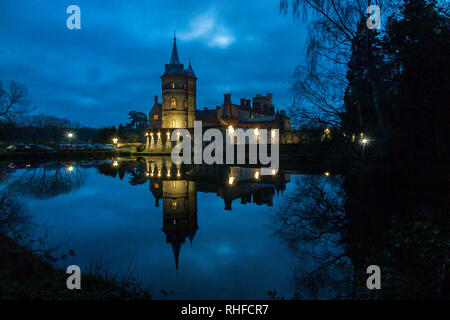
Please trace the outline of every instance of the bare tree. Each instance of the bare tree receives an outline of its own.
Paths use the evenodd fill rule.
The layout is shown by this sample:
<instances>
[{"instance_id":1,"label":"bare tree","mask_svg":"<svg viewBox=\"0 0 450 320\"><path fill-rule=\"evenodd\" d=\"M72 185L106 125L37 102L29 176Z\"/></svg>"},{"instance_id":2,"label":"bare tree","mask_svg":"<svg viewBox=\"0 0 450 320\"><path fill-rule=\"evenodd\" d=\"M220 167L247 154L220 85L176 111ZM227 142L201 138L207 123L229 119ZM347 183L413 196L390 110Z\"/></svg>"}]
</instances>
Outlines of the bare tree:
<instances>
[{"instance_id":1,"label":"bare tree","mask_svg":"<svg viewBox=\"0 0 450 320\"><path fill-rule=\"evenodd\" d=\"M367 10L369 5L379 5L386 17L389 5L396 0L280 0L280 11L285 14L292 10L293 19L301 19L308 24L307 57L305 65L297 67L292 83L294 102L289 111L292 118L303 125L319 125L342 126L340 115L343 111L343 99L347 85L346 75L347 65L351 56L351 45L357 34L357 25L368 17ZM382 126L383 120L378 100L379 89L373 81L372 87L374 102L379 122Z\"/></svg>"},{"instance_id":2,"label":"bare tree","mask_svg":"<svg viewBox=\"0 0 450 320\"><path fill-rule=\"evenodd\" d=\"M12 81L5 85L0 82L0 117L8 117L23 114L27 112L31 111L30 105L31 101L30 101L28 89L24 86L16 83Z\"/></svg>"}]
</instances>

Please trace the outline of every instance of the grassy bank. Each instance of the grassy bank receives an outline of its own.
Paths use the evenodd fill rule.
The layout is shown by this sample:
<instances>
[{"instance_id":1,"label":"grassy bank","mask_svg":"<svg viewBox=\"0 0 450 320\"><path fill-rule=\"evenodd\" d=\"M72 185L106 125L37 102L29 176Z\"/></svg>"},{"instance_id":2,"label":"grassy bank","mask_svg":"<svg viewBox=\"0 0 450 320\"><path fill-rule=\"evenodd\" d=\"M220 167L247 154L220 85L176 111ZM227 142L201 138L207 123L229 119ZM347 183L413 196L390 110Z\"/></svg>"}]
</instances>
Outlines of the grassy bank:
<instances>
[{"instance_id":1,"label":"grassy bank","mask_svg":"<svg viewBox=\"0 0 450 320\"><path fill-rule=\"evenodd\" d=\"M39 254L27 247L19 244L18 242L7 236L0 234L0 299L59 299L63 300L72 299L94 300L103 299L151 299L150 293L144 290L130 279L126 280L116 281L106 272L99 268L95 268L87 274L82 273L81 280L81 290L71 290L67 289L66 282L69 275L63 270L58 269L54 267L54 258L49 256Z\"/></svg>"}]
</instances>

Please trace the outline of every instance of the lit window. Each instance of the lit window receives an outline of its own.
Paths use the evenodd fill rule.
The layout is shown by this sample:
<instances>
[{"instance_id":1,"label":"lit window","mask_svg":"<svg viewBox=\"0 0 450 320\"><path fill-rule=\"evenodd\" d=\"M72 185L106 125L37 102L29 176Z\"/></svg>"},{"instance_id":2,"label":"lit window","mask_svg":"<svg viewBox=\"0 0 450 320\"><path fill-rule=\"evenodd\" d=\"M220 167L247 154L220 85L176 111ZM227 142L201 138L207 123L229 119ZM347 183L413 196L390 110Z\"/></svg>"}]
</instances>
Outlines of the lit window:
<instances>
[{"instance_id":1,"label":"lit window","mask_svg":"<svg viewBox=\"0 0 450 320\"><path fill-rule=\"evenodd\" d=\"M153 116L154 120L158 120L158 115L156 114Z\"/></svg>"},{"instance_id":2,"label":"lit window","mask_svg":"<svg viewBox=\"0 0 450 320\"><path fill-rule=\"evenodd\" d=\"M172 208L174 211L177 207L177 201L176 200L172 200Z\"/></svg>"},{"instance_id":3,"label":"lit window","mask_svg":"<svg viewBox=\"0 0 450 320\"><path fill-rule=\"evenodd\" d=\"M175 83L172 83L172 88L175 88Z\"/></svg>"},{"instance_id":4,"label":"lit window","mask_svg":"<svg viewBox=\"0 0 450 320\"><path fill-rule=\"evenodd\" d=\"M155 183L154 186L154 188L158 189L159 188L159 184L157 183Z\"/></svg>"},{"instance_id":5,"label":"lit window","mask_svg":"<svg viewBox=\"0 0 450 320\"><path fill-rule=\"evenodd\" d=\"M188 108L187 107L187 102L188 101L184 100L184 109Z\"/></svg>"},{"instance_id":6,"label":"lit window","mask_svg":"<svg viewBox=\"0 0 450 320\"><path fill-rule=\"evenodd\" d=\"M172 121L172 127L175 128L176 126L176 122L174 118Z\"/></svg>"},{"instance_id":7,"label":"lit window","mask_svg":"<svg viewBox=\"0 0 450 320\"><path fill-rule=\"evenodd\" d=\"M171 108L176 108L177 103L175 98L171 98L170 103Z\"/></svg>"}]
</instances>

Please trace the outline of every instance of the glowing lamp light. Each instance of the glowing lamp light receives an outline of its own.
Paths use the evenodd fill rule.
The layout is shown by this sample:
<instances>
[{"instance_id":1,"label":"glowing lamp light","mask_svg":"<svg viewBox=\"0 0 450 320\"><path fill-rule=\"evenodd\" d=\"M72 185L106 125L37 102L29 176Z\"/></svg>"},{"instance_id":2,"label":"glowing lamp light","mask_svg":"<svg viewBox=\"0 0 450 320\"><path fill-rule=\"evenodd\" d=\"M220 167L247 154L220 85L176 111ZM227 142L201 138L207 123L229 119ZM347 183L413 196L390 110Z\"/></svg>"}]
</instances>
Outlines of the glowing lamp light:
<instances>
[{"instance_id":1,"label":"glowing lamp light","mask_svg":"<svg viewBox=\"0 0 450 320\"><path fill-rule=\"evenodd\" d=\"M170 177L171 175L170 171L167 171L167 177Z\"/></svg>"},{"instance_id":2,"label":"glowing lamp light","mask_svg":"<svg viewBox=\"0 0 450 320\"><path fill-rule=\"evenodd\" d=\"M275 130L271 130L271 137L274 138L275 138L276 134L276 131Z\"/></svg>"},{"instance_id":3,"label":"glowing lamp light","mask_svg":"<svg viewBox=\"0 0 450 320\"><path fill-rule=\"evenodd\" d=\"M158 177L161 177L161 170L158 170Z\"/></svg>"},{"instance_id":4,"label":"glowing lamp light","mask_svg":"<svg viewBox=\"0 0 450 320\"><path fill-rule=\"evenodd\" d=\"M364 145L368 144L370 142L368 138L364 138L361 140L361 144Z\"/></svg>"},{"instance_id":5,"label":"glowing lamp light","mask_svg":"<svg viewBox=\"0 0 450 320\"><path fill-rule=\"evenodd\" d=\"M272 175L276 175L277 171L278 170L273 169L272 171Z\"/></svg>"},{"instance_id":6,"label":"glowing lamp light","mask_svg":"<svg viewBox=\"0 0 450 320\"><path fill-rule=\"evenodd\" d=\"M67 169L68 172L72 172L74 169L74 167L73 166L69 166Z\"/></svg>"},{"instance_id":7,"label":"glowing lamp light","mask_svg":"<svg viewBox=\"0 0 450 320\"><path fill-rule=\"evenodd\" d=\"M178 177L182 176L181 175L180 171L178 171L177 174Z\"/></svg>"},{"instance_id":8,"label":"glowing lamp light","mask_svg":"<svg viewBox=\"0 0 450 320\"><path fill-rule=\"evenodd\" d=\"M323 174L327 177L331 176L330 175L330 171L329 173L328 171Z\"/></svg>"},{"instance_id":9,"label":"glowing lamp light","mask_svg":"<svg viewBox=\"0 0 450 320\"><path fill-rule=\"evenodd\" d=\"M228 128L228 130L229 134L233 134L234 133L234 129L233 126L230 125Z\"/></svg>"},{"instance_id":10,"label":"glowing lamp light","mask_svg":"<svg viewBox=\"0 0 450 320\"><path fill-rule=\"evenodd\" d=\"M167 132L167 137L170 137L170 132Z\"/></svg>"},{"instance_id":11,"label":"glowing lamp light","mask_svg":"<svg viewBox=\"0 0 450 320\"><path fill-rule=\"evenodd\" d=\"M159 131L157 134L158 138L160 138L161 134Z\"/></svg>"},{"instance_id":12,"label":"glowing lamp light","mask_svg":"<svg viewBox=\"0 0 450 320\"><path fill-rule=\"evenodd\" d=\"M260 172L258 171L256 171L254 177L256 178L254 179L259 179L260 175Z\"/></svg>"},{"instance_id":13,"label":"glowing lamp light","mask_svg":"<svg viewBox=\"0 0 450 320\"><path fill-rule=\"evenodd\" d=\"M155 176L154 175L154 171L152 170L150 174L151 177Z\"/></svg>"},{"instance_id":14,"label":"glowing lamp light","mask_svg":"<svg viewBox=\"0 0 450 320\"><path fill-rule=\"evenodd\" d=\"M118 143L118 138L113 138L113 143L116 144Z\"/></svg>"},{"instance_id":15,"label":"glowing lamp light","mask_svg":"<svg viewBox=\"0 0 450 320\"><path fill-rule=\"evenodd\" d=\"M259 134L259 129L257 128L253 130L255 131L254 132L257 137Z\"/></svg>"},{"instance_id":16,"label":"glowing lamp light","mask_svg":"<svg viewBox=\"0 0 450 320\"><path fill-rule=\"evenodd\" d=\"M147 172L144 174L148 177L150 174L151 173Z\"/></svg>"},{"instance_id":17,"label":"glowing lamp light","mask_svg":"<svg viewBox=\"0 0 450 320\"><path fill-rule=\"evenodd\" d=\"M67 135L68 138L72 138L73 137L73 133L69 132Z\"/></svg>"},{"instance_id":18,"label":"glowing lamp light","mask_svg":"<svg viewBox=\"0 0 450 320\"><path fill-rule=\"evenodd\" d=\"M233 185L234 181L235 178L231 176L228 178L228 183L229 185Z\"/></svg>"},{"instance_id":19,"label":"glowing lamp light","mask_svg":"<svg viewBox=\"0 0 450 320\"><path fill-rule=\"evenodd\" d=\"M118 166L119 165L118 161L114 161L113 164L113 166Z\"/></svg>"}]
</instances>

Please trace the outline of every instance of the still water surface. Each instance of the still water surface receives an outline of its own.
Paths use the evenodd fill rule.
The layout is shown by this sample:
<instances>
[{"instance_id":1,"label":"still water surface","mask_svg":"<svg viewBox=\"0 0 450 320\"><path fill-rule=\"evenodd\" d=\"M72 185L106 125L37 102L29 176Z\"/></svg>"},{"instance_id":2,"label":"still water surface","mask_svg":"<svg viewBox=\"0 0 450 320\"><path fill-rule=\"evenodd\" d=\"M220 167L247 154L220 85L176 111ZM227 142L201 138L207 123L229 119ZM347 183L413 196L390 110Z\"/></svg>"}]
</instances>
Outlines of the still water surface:
<instances>
[{"instance_id":1,"label":"still water surface","mask_svg":"<svg viewBox=\"0 0 450 320\"><path fill-rule=\"evenodd\" d=\"M45 236L47 245L58 247L60 252L74 251L76 255L61 263L60 268L75 263L85 270L97 263L101 263L109 272L114 273L119 277L131 273L140 282L154 292L155 297L161 296L160 289L170 293L168 298L179 299L268 299L268 290L276 290L279 296L291 297L294 292L293 283L294 269L299 260L274 233L273 220L286 196L290 194L303 176L282 170L273 176L261 177L254 168L216 167L189 169L172 167L165 158L154 158L143 161L112 161L49 163L28 165L12 163L2 169L4 173L2 190L18 193L36 228L36 236Z\"/></svg>"}]
</instances>

